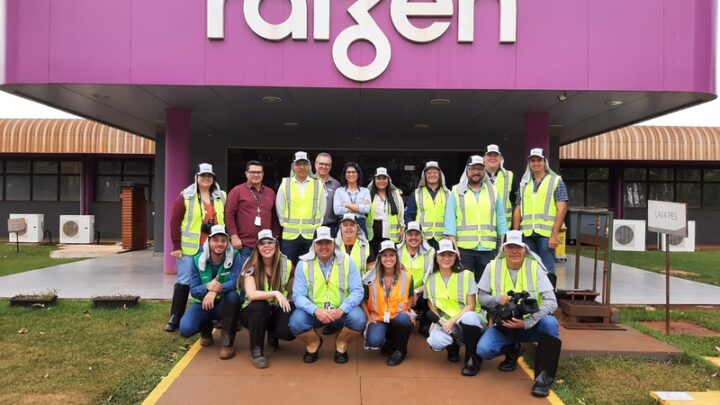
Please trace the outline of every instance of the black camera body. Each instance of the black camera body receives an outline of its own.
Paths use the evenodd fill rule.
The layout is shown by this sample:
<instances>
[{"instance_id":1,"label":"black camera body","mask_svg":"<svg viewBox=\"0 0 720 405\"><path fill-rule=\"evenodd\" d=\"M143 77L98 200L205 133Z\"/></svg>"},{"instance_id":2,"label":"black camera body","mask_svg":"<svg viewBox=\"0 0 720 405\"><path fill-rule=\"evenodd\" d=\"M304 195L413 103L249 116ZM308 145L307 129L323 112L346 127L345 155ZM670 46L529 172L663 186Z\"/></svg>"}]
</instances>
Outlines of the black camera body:
<instances>
[{"instance_id":1,"label":"black camera body","mask_svg":"<svg viewBox=\"0 0 720 405\"><path fill-rule=\"evenodd\" d=\"M211 232L211 229L215 224L214 218L212 218L206 223L202 223L201 226L201 232L208 234L212 233Z\"/></svg>"},{"instance_id":2,"label":"black camera body","mask_svg":"<svg viewBox=\"0 0 720 405\"><path fill-rule=\"evenodd\" d=\"M535 313L539 311L539 306L537 301L535 298L531 298L529 293L526 291L518 292L508 291L507 294L510 298L510 301L504 305L499 305L494 308L490 312L494 319L494 324L497 329L503 332L507 332L511 330L501 324L505 321L509 321L513 319L523 319L526 315Z\"/></svg>"}]
</instances>

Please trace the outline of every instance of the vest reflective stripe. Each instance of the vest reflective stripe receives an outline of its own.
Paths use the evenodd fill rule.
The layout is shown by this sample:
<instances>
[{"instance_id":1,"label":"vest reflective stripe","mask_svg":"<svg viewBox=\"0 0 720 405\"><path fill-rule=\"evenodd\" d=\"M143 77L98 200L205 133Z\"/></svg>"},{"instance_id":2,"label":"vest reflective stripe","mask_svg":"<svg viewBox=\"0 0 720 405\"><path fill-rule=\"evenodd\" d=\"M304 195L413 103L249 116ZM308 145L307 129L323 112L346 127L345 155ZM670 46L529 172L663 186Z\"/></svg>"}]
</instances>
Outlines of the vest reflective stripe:
<instances>
[{"instance_id":1,"label":"vest reflective stripe","mask_svg":"<svg viewBox=\"0 0 720 405\"><path fill-rule=\"evenodd\" d=\"M504 170L500 170L497 174L495 181L496 190L502 190L502 198L504 203L506 216L508 221L508 225L512 223L512 203L510 200L510 189L513 181L514 175L512 171Z\"/></svg>"},{"instance_id":2,"label":"vest reflective stripe","mask_svg":"<svg viewBox=\"0 0 720 405\"><path fill-rule=\"evenodd\" d=\"M537 282L539 267L537 262L529 258L525 259L522 266L518 271L516 282L512 285L506 259L494 260L488 263L493 270L490 275L491 295L496 296L504 295L509 291L519 292L526 291L537 300L539 306L542 304L542 297L537 288ZM506 280L511 283L505 285Z\"/></svg>"},{"instance_id":3,"label":"vest reflective stripe","mask_svg":"<svg viewBox=\"0 0 720 405\"><path fill-rule=\"evenodd\" d=\"M388 213L390 225L389 234L389 239L396 243L400 243L399 232L400 230L398 216L403 214L402 212L398 212L398 214L394 215L390 214L389 207L388 203ZM367 222L368 240L372 240L374 237L373 223L375 215L375 206L374 201L371 204L371 208L367 217ZM396 200L397 201L401 200L401 197L398 191L394 191ZM398 206L398 211L400 208Z\"/></svg>"},{"instance_id":4,"label":"vest reflective stripe","mask_svg":"<svg viewBox=\"0 0 720 405\"><path fill-rule=\"evenodd\" d=\"M419 253L414 258L410 256L407 246L404 243L401 248L401 262L412 277L414 289L421 287L424 283L424 276L433 265L434 255L434 249L431 248L431 250L424 254ZM422 262L422 267L417 265ZM422 257L422 261L418 260Z\"/></svg>"},{"instance_id":5,"label":"vest reflective stripe","mask_svg":"<svg viewBox=\"0 0 720 405\"><path fill-rule=\"evenodd\" d=\"M285 204L283 212L283 230L282 239L293 240L301 236L306 239L312 239L314 231L321 225L323 219L319 217L320 201L320 193L323 188L322 184L317 178L309 178L310 181L306 188L304 197L300 197L300 191L294 178L284 178L280 187L284 189ZM312 200L306 198L308 192L312 192Z\"/></svg>"},{"instance_id":6,"label":"vest reflective stripe","mask_svg":"<svg viewBox=\"0 0 720 405\"><path fill-rule=\"evenodd\" d=\"M430 239L434 238L439 239L444 233L444 219L446 207L447 191L442 188L439 188L434 200L426 187L422 187L415 190L415 199L417 203L418 209L416 217L418 221L421 225L426 239Z\"/></svg>"},{"instance_id":7,"label":"vest reflective stripe","mask_svg":"<svg viewBox=\"0 0 720 405\"><path fill-rule=\"evenodd\" d=\"M349 284L349 273L348 262L349 258L346 254L341 265L338 265L338 258L334 260L331 272L330 279L326 284L324 275L321 269L320 264L317 258L309 261L304 261L303 271L308 283L308 288L309 298L318 308L323 308L326 301L330 303L333 308L338 308L349 294L348 286Z\"/></svg>"},{"instance_id":8,"label":"vest reflective stripe","mask_svg":"<svg viewBox=\"0 0 720 405\"><path fill-rule=\"evenodd\" d=\"M429 276L427 280L426 288L428 299L439 312L443 319L449 319L459 314L466 305L466 298L469 292L469 277L473 277L472 273L464 269L462 272L452 274L446 286L439 271Z\"/></svg>"},{"instance_id":9,"label":"vest reflective stripe","mask_svg":"<svg viewBox=\"0 0 720 405\"><path fill-rule=\"evenodd\" d=\"M560 181L560 176L554 175L550 175L543 178L538 188L537 192L533 192L534 185L532 180L525 185L521 202L521 229L525 236L529 236L534 232L545 237L550 237L552 232L557 211L557 207L554 201L554 193Z\"/></svg>"},{"instance_id":10,"label":"vest reflective stripe","mask_svg":"<svg viewBox=\"0 0 720 405\"><path fill-rule=\"evenodd\" d=\"M183 255L196 255L200 247L201 227L203 219L197 194L191 198L184 200L185 208L185 215L181 224L181 248ZM218 224L224 225L224 216L225 192L213 192L211 196Z\"/></svg>"},{"instance_id":11,"label":"vest reflective stripe","mask_svg":"<svg viewBox=\"0 0 720 405\"><path fill-rule=\"evenodd\" d=\"M475 249L479 244L486 249L495 249L497 241L496 214L496 208L497 204L494 187L491 185L484 184L476 201L474 192L468 188L465 193L461 195L457 189L454 190L456 201L456 219L457 231L456 235L457 247L465 249ZM490 209L486 209L489 205Z\"/></svg>"},{"instance_id":12,"label":"vest reflective stripe","mask_svg":"<svg viewBox=\"0 0 720 405\"><path fill-rule=\"evenodd\" d=\"M288 297L288 283L290 274L290 270L292 267L291 261L288 259L283 260L281 256L280 265L280 274L282 282L281 285L281 291L286 298ZM261 289L256 286L256 288L261 291L271 291L269 284L267 282L267 277L264 280L264 284ZM245 299L242 305L242 308L246 308L251 302L249 299ZM273 305L277 305L277 303L274 299L268 301ZM239 294L241 292L240 288L237 289Z\"/></svg>"},{"instance_id":13,"label":"vest reflective stripe","mask_svg":"<svg viewBox=\"0 0 720 405\"><path fill-rule=\"evenodd\" d=\"M383 321L385 311L390 311L390 319L394 319L399 313L409 308L409 299L410 289L408 273L405 271L401 271L397 282L392 288L388 299L386 299L384 289L381 281L383 275L378 275L368 287L368 300L367 304L370 315L378 321Z\"/></svg>"},{"instance_id":14,"label":"vest reflective stripe","mask_svg":"<svg viewBox=\"0 0 720 405\"><path fill-rule=\"evenodd\" d=\"M361 244L359 239L358 239L351 250L350 257L355 263L361 275L365 273L367 269L367 259L369 255L369 248L366 244Z\"/></svg>"}]
</instances>

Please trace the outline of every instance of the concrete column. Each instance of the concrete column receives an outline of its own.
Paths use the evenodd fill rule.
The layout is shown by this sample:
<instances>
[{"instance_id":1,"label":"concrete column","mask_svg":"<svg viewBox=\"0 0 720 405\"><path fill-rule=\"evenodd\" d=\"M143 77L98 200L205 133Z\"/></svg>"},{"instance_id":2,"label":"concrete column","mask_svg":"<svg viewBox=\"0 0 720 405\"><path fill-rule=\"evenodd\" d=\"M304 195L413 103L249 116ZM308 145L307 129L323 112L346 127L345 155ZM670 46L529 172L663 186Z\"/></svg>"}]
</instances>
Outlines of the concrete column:
<instances>
[{"instance_id":1,"label":"concrete column","mask_svg":"<svg viewBox=\"0 0 720 405\"><path fill-rule=\"evenodd\" d=\"M529 113L524 115L525 126L524 147L524 152L523 156L527 157L532 148L544 148L545 156L549 159L558 159L558 151L550 149L549 114L545 112L541 112L539 113ZM557 166L552 166L553 170L557 170Z\"/></svg>"},{"instance_id":2,"label":"concrete column","mask_svg":"<svg viewBox=\"0 0 720 405\"><path fill-rule=\"evenodd\" d=\"M170 238L170 217L173 204L180 191L188 184L187 172L189 174L190 160L191 118L191 111L183 108L171 108L166 111L165 160L164 170L165 174L164 203L164 223L165 235L163 239L164 247L164 273L171 274L176 274L175 259L169 254L173 250Z\"/></svg>"},{"instance_id":3,"label":"concrete column","mask_svg":"<svg viewBox=\"0 0 720 405\"><path fill-rule=\"evenodd\" d=\"M164 228L165 220L164 222L165 187L165 136L164 132L156 131L155 138L155 148L154 175L153 194L154 198L153 205L154 209L153 216L153 228L154 250L154 255L161 255L164 250L164 244L165 238Z\"/></svg>"}]
</instances>

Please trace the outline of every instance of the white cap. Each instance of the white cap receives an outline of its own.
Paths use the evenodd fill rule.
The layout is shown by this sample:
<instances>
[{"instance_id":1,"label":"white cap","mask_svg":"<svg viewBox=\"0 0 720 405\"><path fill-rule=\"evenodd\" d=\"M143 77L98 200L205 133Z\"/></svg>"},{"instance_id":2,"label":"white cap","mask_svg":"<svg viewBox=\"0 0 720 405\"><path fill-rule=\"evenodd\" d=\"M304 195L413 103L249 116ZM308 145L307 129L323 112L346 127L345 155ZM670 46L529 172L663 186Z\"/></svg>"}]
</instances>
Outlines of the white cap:
<instances>
[{"instance_id":1,"label":"white cap","mask_svg":"<svg viewBox=\"0 0 720 405\"><path fill-rule=\"evenodd\" d=\"M527 247L523 240L523 235L522 231L516 230L512 230L507 232L506 236L506 240L501 247L504 247L511 244L524 247Z\"/></svg>"},{"instance_id":2,"label":"white cap","mask_svg":"<svg viewBox=\"0 0 720 405\"><path fill-rule=\"evenodd\" d=\"M323 226L322 226L317 229L315 241L321 241L325 240L330 241L334 241L334 240L331 235L331 231L329 227Z\"/></svg>"},{"instance_id":3,"label":"white cap","mask_svg":"<svg viewBox=\"0 0 720 405\"><path fill-rule=\"evenodd\" d=\"M354 213L347 213L345 214L344 214L340 221L341 222L346 221L344 220L349 220L353 222L357 223L356 216Z\"/></svg>"},{"instance_id":4,"label":"white cap","mask_svg":"<svg viewBox=\"0 0 720 405\"><path fill-rule=\"evenodd\" d=\"M494 144L491 144L487 146L485 154L486 155L490 153L496 153L501 154L500 150L498 145Z\"/></svg>"},{"instance_id":5,"label":"white cap","mask_svg":"<svg viewBox=\"0 0 720 405\"><path fill-rule=\"evenodd\" d=\"M202 163L198 165L197 175L208 173L213 175L214 177L215 173L213 172L213 168L211 164L206 163Z\"/></svg>"},{"instance_id":6,"label":"white cap","mask_svg":"<svg viewBox=\"0 0 720 405\"><path fill-rule=\"evenodd\" d=\"M263 229L258 233L257 237L257 241L259 241L265 239L270 239L276 242L277 244L277 240L272 233L273 232L269 229Z\"/></svg>"},{"instance_id":7,"label":"white cap","mask_svg":"<svg viewBox=\"0 0 720 405\"><path fill-rule=\"evenodd\" d=\"M477 155L473 155L468 158L467 164L468 168L470 166L479 164L485 166L484 161L484 160L481 156Z\"/></svg>"},{"instance_id":8,"label":"white cap","mask_svg":"<svg viewBox=\"0 0 720 405\"><path fill-rule=\"evenodd\" d=\"M425 170L433 168L439 170L441 170L437 161L429 161L427 162L426 162L424 170Z\"/></svg>"},{"instance_id":9,"label":"white cap","mask_svg":"<svg viewBox=\"0 0 720 405\"><path fill-rule=\"evenodd\" d=\"M308 157L306 152L302 151L299 151L295 153L293 163L295 163L299 161L310 161Z\"/></svg>"},{"instance_id":10,"label":"white cap","mask_svg":"<svg viewBox=\"0 0 720 405\"><path fill-rule=\"evenodd\" d=\"M534 156L539 157L544 159L545 157L543 153L544 152L542 148L532 148L528 156L528 158L532 157Z\"/></svg>"},{"instance_id":11,"label":"white cap","mask_svg":"<svg viewBox=\"0 0 720 405\"><path fill-rule=\"evenodd\" d=\"M438 242L439 246L437 253L450 252L457 253L455 249L455 247L451 240L447 239L443 239Z\"/></svg>"},{"instance_id":12,"label":"white cap","mask_svg":"<svg viewBox=\"0 0 720 405\"><path fill-rule=\"evenodd\" d=\"M416 221L412 221L408 223L407 224L406 229L406 233L410 231L415 231L422 232L420 225L420 223Z\"/></svg>"},{"instance_id":13,"label":"white cap","mask_svg":"<svg viewBox=\"0 0 720 405\"><path fill-rule=\"evenodd\" d=\"M227 236L225 237L229 237L225 230L225 226L223 225L215 225L211 227L211 232L210 230L209 238L211 238L216 235L221 234Z\"/></svg>"},{"instance_id":14,"label":"white cap","mask_svg":"<svg viewBox=\"0 0 720 405\"><path fill-rule=\"evenodd\" d=\"M391 240L384 240L386 241L382 241L378 253L379 254L386 250L391 249L397 252L397 249L395 243Z\"/></svg>"},{"instance_id":15,"label":"white cap","mask_svg":"<svg viewBox=\"0 0 720 405\"><path fill-rule=\"evenodd\" d=\"M375 176L373 177L384 176L389 178L390 176L388 175L387 168L383 167L378 167L376 170Z\"/></svg>"}]
</instances>

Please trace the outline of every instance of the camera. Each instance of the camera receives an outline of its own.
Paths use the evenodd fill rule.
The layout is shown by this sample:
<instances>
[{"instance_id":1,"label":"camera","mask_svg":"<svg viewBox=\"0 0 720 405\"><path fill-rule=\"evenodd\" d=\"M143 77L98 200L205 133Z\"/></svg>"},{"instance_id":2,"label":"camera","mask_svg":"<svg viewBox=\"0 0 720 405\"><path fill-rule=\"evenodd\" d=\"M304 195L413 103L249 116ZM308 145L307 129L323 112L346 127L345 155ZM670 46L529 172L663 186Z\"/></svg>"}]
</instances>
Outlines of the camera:
<instances>
[{"instance_id":1,"label":"camera","mask_svg":"<svg viewBox=\"0 0 720 405\"><path fill-rule=\"evenodd\" d=\"M202 223L201 226L201 232L208 234L212 233L211 232L211 229L215 224L214 218L212 218L206 223Z\"/></svg>"},{"instance_id":2,"label":"camera","mask_svg":"<svg viewBox=\"0 0 720 405\"><path fill-rule=\"evenodd\" d=\"M537 301L535 298L531 298L529 293L526 291L518 292L508 291L507 294L510 298L510 301L504 305L498 305L493 309L489 310L494 319L494 324L497 329L503 332L507 332L511 330L501 324L505 321L509 321L513 319L523 319L526 315L533 314L539 311L539 306Z\"/></svg>"}]
</instances>

